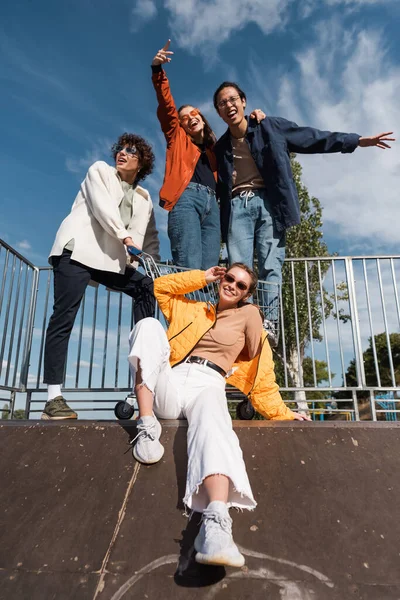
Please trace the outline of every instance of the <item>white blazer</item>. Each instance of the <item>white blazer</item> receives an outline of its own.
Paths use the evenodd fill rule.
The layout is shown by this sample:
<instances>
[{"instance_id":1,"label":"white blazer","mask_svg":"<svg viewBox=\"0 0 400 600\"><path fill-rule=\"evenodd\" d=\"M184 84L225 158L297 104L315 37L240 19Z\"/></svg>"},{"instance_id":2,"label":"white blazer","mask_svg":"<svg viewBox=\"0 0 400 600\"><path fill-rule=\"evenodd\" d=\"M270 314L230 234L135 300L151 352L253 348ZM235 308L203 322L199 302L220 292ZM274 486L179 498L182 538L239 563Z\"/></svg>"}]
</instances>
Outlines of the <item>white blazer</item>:
<instances>
[{"instance_id":1,"label":"white blazer","mask_svg":"<svg viewBox=\"0 0 400 600\"><path fill-rule=\"evenodd\" d=\"M135 190L131 222L126 229L121 219L119 209L124 193L116 169L101 161L97 161L89 169L69 214L63 221L57 232L49 257L61 255L65 246L70 240L74 238L74 248L72 252L72 259L94 269L124 274L129 259L122 239L131 237L135 245L151 254L156 260L160 260L158 233L155 227L153 207L149 192L138 185Z\"/></svg>"}]
</instances>

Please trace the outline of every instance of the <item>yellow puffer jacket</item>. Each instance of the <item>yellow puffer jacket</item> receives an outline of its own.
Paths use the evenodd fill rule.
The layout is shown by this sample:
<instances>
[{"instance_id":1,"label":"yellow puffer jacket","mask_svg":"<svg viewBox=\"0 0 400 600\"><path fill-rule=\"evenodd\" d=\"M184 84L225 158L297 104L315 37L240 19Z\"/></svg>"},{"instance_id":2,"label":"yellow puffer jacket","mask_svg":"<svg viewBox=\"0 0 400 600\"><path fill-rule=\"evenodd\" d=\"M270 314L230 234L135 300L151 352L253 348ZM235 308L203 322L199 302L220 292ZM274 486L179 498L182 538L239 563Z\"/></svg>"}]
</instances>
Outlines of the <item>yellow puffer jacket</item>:
<instances>
[{"instance_id":1,"label":"yellow puffer jacket","mask_svg":"<svg viewBox=\"0 0 400 600\"><path fill-rule=\"evenodd\" d=\"M194 270L156 278L154 285L154 292L162 312L170 324L167 333L171 349L170 362L172 367L185 359L203 336L214 325L216 318L216 308L211 304L187 299L183 295L205 287L206 283L204 271ZM290 420L294 418L294 414L284 403L280 395L278 386L275 381L274 368L272 354L265 332L262 333L262 352L252 360L238 360L233 367L233 374L227 378L227 383L231 384L248 396L256 411L267 418L275 420Z\"/></svg>"}]
</instances>

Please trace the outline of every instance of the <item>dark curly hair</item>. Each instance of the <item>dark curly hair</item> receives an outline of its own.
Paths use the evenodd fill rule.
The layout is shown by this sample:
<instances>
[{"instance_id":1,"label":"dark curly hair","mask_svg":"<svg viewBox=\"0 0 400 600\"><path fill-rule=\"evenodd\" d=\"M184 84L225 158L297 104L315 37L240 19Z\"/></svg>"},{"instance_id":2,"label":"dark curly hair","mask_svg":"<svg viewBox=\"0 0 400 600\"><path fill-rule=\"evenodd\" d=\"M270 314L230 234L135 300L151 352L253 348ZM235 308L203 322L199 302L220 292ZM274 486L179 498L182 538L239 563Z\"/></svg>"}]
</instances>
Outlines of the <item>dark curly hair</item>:
<instances>
[{"instance_id":1,"label":"dark curly hair","mask_svg":"<svg viewBox=\"0 0 400 600\"><path fill-rule=\"evenodd\" d=\"M144 180L153 170L155 158L151 145L142 137L134 134L124 132L118 139L116 143L111 147L111 153L115 162L117 152L116 148L119 146L126 146L130 147L134 146L137 148L140 165L140 169L136 177L135 183Z\"/></svg>"}]
</instances>

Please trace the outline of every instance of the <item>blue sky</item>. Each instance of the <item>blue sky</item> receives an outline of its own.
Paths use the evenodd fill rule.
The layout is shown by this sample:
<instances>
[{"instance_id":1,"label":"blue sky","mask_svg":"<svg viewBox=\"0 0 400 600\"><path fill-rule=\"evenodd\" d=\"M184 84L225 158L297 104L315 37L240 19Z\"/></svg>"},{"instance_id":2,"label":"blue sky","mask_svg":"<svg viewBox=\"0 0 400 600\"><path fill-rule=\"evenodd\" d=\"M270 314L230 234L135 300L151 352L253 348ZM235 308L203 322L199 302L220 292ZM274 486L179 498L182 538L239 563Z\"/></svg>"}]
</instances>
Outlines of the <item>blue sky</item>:
<instances>
[{"instance_id":1,"label":"blue sky","mask_svg":"<svg viewBox=\"0 0 400 600\"><path fill-rule=\"evenodd\" d=\"M191 103L203 109L219 136L225 128L211 105L212 92L223 79L237 80L247 92L250 107L262 107L267 114L283 116L301 124L368 135L391 129L400 133L400 51L399 47L400 3L396 0L213 0L162 0L158 2L151 0L72 0L61 2L16 0L3 3L0 9L0 125L2 136L0 165L1 207L0 236L37 264L44 264L58 226L69 210L88 166L97 159L109 160L109 147L123 130L141 134L153 144L157 160L155 173L145 182L156 206L164 169L164 142L157 122L155 95L151 83L150 60L170 36L175 55L167 70L177 103ZM352 155L301 157L306 185L324 206L324 234L330 250L341 254L398 253L400 143L390 151L359 149ZM166 230L166 212L156 207L156 215L161 234L163 259L170 256Z\"/></svg>"}]
</instances>

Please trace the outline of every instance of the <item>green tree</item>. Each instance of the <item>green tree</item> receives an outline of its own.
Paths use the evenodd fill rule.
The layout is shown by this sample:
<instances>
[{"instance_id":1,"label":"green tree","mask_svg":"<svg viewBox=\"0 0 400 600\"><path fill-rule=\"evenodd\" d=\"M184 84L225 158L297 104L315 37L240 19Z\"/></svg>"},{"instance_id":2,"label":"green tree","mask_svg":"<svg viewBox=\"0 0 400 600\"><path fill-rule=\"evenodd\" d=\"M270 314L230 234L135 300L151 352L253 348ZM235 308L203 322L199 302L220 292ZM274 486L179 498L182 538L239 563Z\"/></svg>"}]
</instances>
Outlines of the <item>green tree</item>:
<instances>
[{"instance_id":1,"label":"green tree","mask_svg":"<svg viewBox=\"0 0 400 600\"><path fill-rule=\"evenodd\" d=\"M26 418L25 415L25 410L23 409L18 409L14 411L14 415L13 418L18 420L22 420Z\"/></svg>"},{"instance_id":2,"label":"green tree","mask_svg":"<svg viewBox=\"0 0 400 600\"><path fill-rule=\"evenodd\" d=\"M284 317L286 360L285 362L282 345L282 335L275 353L287 370L291 387L304 387L310 374L313 382L313 372L311 359L305 363L305 351L311 339L321 340L320 327L324 318L333 313L333 301L321 284L330 266L329 261L312 261L305 264L301 262L285 263L283 270L282 291L282 306ZM287 258L330 257L326 243L323 241L322 222L322 207L320 201L309 193L307 187L301 182L302 168L293 156L291 159L293 175L299 197L301 218L300 224L287 230L286 253ZM294 398L300 408L307 408L305 391L297 391ZM347 290L337 287L343 297ZM320 382L329 377L320 375ZM324 314L321 309L323 300ZM305 365L308 371L304 373ZM335 315L342 319L342 315Z\"/></svg>"},{"instance_id":3,"label":"green tree","mask_svg":"<svg viewBox=\"0 0 400 600\"><path fill-rule=\"evenodd\" d=\"M386 333L381 333L374 336L378 368L380 377L380 383L382 387L393 387ZM367 387L375 387L379 384L376 372L372 340L370 336L368 348L363 353L363 358L366 382ZM390 333L389 339L392 357L394 374L396 384L400 381L400 333ZM346 384L354 388L358 385L355 359L352 359L346 373Z\"/></svg>"},{"instance_id":4,"label":"green tree","mask_svg":"<svg viewBox=\"0 0 400 600\"><path fill-rule=\"evenodd\" d=\"M9 414L8 409L9 411L9 406L6 402L3 406L1 419L4 420L10 419L9 418Z\"/></svg>"}]
</instances>

